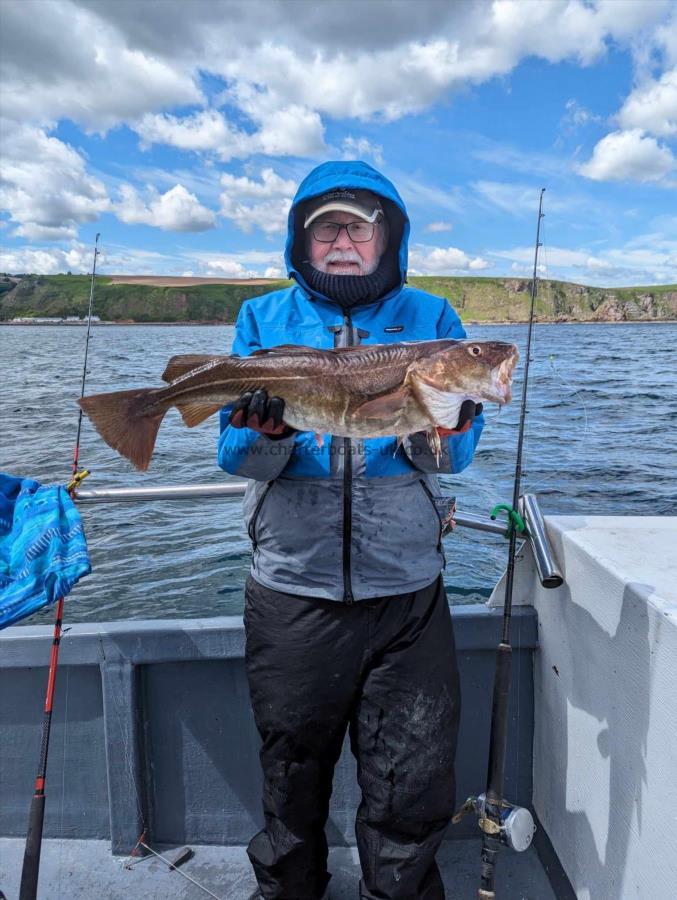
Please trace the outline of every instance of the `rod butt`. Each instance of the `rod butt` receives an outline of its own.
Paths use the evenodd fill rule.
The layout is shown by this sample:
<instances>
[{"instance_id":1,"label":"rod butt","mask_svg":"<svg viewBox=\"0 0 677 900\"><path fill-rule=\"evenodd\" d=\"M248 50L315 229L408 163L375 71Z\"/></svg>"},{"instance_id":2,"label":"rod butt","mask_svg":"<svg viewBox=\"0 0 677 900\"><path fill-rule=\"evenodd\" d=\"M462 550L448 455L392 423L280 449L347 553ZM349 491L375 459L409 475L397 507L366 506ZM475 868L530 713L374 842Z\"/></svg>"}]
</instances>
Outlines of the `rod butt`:
<instances>
[{"instance_id":1,"label":"rod butt","mask_svg":"<svg viewBox=\"0 0 677 900\"><path fill-rule=\"evenodd\" d=\"M45 797L44 792L33 796L31 803L20 887L19 900L36 900L37 893L40 859L45 803Z\"/></svg>"}]
</instances>

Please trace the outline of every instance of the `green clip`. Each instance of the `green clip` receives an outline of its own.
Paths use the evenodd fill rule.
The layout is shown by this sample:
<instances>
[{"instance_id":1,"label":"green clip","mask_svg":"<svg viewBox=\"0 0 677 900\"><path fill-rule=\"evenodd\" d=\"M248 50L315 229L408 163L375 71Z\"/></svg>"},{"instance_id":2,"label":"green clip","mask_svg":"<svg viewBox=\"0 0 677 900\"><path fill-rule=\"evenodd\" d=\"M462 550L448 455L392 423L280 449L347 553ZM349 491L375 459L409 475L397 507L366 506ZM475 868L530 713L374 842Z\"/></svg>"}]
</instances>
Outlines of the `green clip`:
<instances>
[{"instance_id":1,"label":"green clip","mask_svg":"<svg viewBox=\"0 0 677 900\"><path fill-rule=\"evenodd\" d=\"M499 511L506 511L508 518L508 526L506 536L509 538L514 528L518 532L526 534L527 530L526 525L520 513L508 504L497 504L492 510L490 516L492 520L496 520Z\"/></svg>"}]
</instances>

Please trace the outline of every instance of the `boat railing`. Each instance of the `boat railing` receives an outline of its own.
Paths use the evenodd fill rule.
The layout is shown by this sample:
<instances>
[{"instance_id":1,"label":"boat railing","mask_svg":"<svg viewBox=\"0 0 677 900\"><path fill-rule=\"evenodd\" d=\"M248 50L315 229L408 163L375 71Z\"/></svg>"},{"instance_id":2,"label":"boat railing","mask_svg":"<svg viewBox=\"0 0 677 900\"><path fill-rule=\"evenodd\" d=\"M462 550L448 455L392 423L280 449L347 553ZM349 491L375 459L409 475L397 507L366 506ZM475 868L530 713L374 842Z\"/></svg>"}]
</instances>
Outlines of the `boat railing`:
<instances>
[{"instance_id":1,"label":"boat railing","mask_svg":"<svg viewBox=\"0 0 677 900\"><path fill-rule=\"evenodd\" d=\"M243 496L246 488L245 480L223 484L208 483L204 484L157 486L137 488L113 488L86 490L77 490L73 496L77 503L106 503L152 501L171 501L217 499ZM524 537L531 545L540 581L545 588L555 588L561 585L563 580L549 541L537 498L530 493L522 496L521 508L526 526ZM454 519L456 526L506 537L509 533L507 525L489 517L471 513L455 512Z\"/></svg>"}]
</instances>

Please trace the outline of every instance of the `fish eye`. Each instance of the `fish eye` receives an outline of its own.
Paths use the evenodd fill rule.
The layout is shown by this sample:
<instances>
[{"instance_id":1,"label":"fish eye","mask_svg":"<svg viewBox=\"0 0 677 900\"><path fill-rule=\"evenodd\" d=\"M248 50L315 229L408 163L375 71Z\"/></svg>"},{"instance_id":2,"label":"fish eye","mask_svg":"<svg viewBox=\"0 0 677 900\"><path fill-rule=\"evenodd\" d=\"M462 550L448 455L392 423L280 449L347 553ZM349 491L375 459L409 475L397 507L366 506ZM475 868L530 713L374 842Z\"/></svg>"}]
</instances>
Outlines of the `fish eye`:
<instances>
[{"instance_id":1,"label":"fish eye","mask_svg":"<svg viewBox=\"0 0 677 900\"><path fill-rule=\"evenodd\" d=\"M482 351L481 347L477 345L473 345L469 348L471 353L471 354L477 356L481 355Z\"/></svg>"}]
</instances>

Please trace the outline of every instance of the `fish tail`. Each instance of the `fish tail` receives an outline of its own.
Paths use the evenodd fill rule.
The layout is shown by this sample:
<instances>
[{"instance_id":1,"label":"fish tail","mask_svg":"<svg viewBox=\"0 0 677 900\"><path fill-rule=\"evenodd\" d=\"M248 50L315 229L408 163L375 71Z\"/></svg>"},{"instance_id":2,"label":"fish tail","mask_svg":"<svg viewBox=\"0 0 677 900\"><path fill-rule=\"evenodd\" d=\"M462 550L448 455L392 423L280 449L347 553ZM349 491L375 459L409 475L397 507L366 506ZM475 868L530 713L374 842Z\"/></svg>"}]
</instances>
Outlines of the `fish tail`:
<instances>
[{"instance_id":1,"label":"fish tail","mask_svg":"<svg viewBox=\"0 0 677 900\"><path fill-rule=\"evenodd\" d=\"M131 461L136 468L143 471L148 470L160 425L168 408L147 402L151 395L157 393L156 389L150 388L99 394L81 398L78 403L103 439L114 449Z\"/></svg>"}]
</instances>

